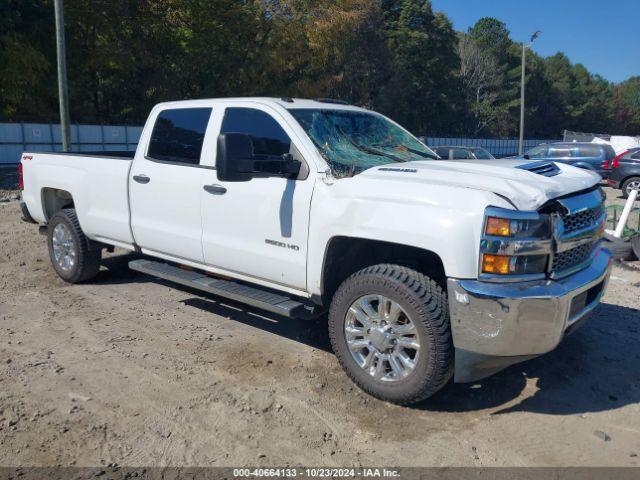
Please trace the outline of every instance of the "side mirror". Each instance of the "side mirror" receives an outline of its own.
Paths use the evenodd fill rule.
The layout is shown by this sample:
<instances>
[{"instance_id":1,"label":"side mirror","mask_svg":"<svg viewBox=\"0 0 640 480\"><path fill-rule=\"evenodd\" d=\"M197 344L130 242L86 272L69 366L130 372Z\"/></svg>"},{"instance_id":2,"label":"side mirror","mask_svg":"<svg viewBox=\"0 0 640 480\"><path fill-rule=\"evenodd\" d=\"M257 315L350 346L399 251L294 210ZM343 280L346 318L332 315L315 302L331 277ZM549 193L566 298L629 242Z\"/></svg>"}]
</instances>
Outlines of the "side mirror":
<instances>
[{"instance_id":1,"label":"side mirror","mask_svg":"<svg viewBox=\"0 0 640 480\"><path fill-rule=\"evenodd\" d=\"M218 135L217 148L216 167L218 179L222 181L235 182L249 181L253 176L253 147L251 139L249 135L238 133L227 133Z\"/></svg>"},{"instance_id":2,"label":"side mirror","mask_svg":"<svg viewBox=\"0 0 640 480\"><path fill-rule=\"evenodd\" d=\"M523 158L529 160L530 158L531 157L527 154L525 154L524 153Z\"/></svg>"},{"instance_id":3,"label":"side mirror","mask_svg":"<svg viewBox=\"0 0 640 480\"><path fill-rule=\"evenodd\" d=\"M282 166L281 171L282 175L288 178L295 178L299 175L301 168L302 164L299 160L295 160L292 154L288 153L282 155Z\"/></svg>"},{"instance_id":4,"label":"side mirror","mask_svg":"<svg viewBox=\"0 0 640 480\"><path fill-rule=\"evenodd\" d=\"M227 133L218 135L216 167L218 179L222 181L236 182L247 181L254 177L270 177L275 176L289 178L297 178L301 168L301 162L294 159L290 153L279 155L255 155L253 151L253 144L249 135L238 133Z\"/></svg>"},{"instance_id":5,"label":"side mirror","mask_svg":"<svg viewBox=\"0 0 640 480\"><path fill-rule=\"evenodd\" d=\"M294 159L290 153L286 153L281 155L255 155L253 167L253 172L255 177L270 177L275 176L289 178L294 178L298 176L301 168L301 162Z\"/></svg>"}]
</instances>

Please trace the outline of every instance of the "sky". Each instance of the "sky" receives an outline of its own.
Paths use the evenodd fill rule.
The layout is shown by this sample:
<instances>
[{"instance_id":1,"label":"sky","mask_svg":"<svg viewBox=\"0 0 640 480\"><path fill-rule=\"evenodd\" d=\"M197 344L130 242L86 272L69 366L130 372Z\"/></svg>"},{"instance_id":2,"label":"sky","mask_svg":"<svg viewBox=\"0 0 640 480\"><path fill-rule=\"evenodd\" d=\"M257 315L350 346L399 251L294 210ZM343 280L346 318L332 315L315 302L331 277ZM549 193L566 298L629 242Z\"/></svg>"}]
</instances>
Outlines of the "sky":
<instances>
[{"instance_id":1,"label":"sky","mask_svg":"<svg viewBox=\"0 0 640 480\"><path fill-rule=\"evenodd\" d=\"M456 30L465 31L479 19L486 16L494 17L506 23L514 41L527 41L535 31L541 30L542 34L534 43L533 48L538 54L546 57L561 51L574 63L582 63L590 72L599 74L609 81L619 82L640 74L640 0L431 0L435 10L444 12L452 22Z\"/></svg>"}]
</instances>

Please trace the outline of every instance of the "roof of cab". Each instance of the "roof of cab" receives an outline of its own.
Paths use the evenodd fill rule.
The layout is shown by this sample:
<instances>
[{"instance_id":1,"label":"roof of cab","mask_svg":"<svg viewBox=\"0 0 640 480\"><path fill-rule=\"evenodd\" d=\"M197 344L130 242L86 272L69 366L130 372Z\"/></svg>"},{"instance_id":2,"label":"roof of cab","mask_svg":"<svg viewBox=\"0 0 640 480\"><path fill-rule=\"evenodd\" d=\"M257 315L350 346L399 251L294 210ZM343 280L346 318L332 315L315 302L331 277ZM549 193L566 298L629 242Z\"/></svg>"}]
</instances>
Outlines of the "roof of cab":
<instances>
[{"instance_id":1,"label":"roof of cab","mask_svg":"<svg viewBox=\"0 0 640 480\"><path fill-rule=\"evenodd\" d=\"M352 105L340 103L337 101L329 99L306 99L282 97L283 98L269 97L230 97L228 98L219 98L199 99L164 102L156 105L166 107L170 106L173 107L191 105L199 105L215 103L238 102L238 103L249 102L254 102L268 104L276 104L287 109L324 109L347 110L357 110L366 111L366 109Z\"/></svg>"}]
</instances>

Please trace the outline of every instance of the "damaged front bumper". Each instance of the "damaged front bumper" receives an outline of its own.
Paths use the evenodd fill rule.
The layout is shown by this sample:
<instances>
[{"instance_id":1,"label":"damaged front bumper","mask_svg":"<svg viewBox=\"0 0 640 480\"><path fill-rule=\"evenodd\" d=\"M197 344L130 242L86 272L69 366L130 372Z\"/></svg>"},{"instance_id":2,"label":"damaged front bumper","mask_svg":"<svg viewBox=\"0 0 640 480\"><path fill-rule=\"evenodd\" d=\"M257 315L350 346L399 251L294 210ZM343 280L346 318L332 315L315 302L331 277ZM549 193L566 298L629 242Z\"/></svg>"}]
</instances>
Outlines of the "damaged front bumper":
<instances>
[{"instance_id":1,"label":"damaged front bumper","mask_svg":"<svg viewBox=\"0 0 640 480\"><path fill-rule=\"evenodd\" d=\"M611 268L611 253L603 247L596 251L591 264L583 270L560 280L546 280L512 283L494 283L472 280L448 279L448 286L451 324L455 354L455 382L469 382L479 380L499 371L508 366L545 353L555 348L565 335L576 329L599 303L607 285Z\"/></svg>"}]
</instances>

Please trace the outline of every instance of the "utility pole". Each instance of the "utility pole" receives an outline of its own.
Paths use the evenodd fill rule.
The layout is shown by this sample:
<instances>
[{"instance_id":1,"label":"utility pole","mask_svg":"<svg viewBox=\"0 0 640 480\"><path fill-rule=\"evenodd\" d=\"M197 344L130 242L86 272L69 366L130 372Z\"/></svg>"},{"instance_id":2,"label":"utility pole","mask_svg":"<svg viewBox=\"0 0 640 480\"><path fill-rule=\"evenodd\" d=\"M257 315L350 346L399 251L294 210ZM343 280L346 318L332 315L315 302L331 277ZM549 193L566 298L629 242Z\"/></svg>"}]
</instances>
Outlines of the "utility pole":
<instances>
[{"instance_id":1,"label":"utility pole","mask_svg":"<svg viewBox=\"0 0 640 480\"><path fill-rule=\"evenodd\" d=\"M519 137L518 156L523 156L524 126L525 100L525 65L526 45L523 41L522 48L521 78L520 112L520 124Z\"/></svg>"},{"instance_id":2,"label":"utility pole","mask_svg":"<svg viewBox=\"0 0 640 480\"><path fill-rule=\"evenodd\" d=\"M58 83L61 133L63 151L68 152L71 148L69 110L66 62L65 32L64 21L64 9L63 0L54 0L56 36L57 56Z\"/></svg>"},{"instance_id":3,"label":"utility pole","mask_svg":"<svg viewBox=\"0 0 640 480\"><path fill-rule=\"evenodd\" d=\"M525 65L526 49L531 47L536 38L538 38L542 32L537 30L532 36L529 44L527 45L524 41L522 44L522 53L521 76L521 85L520 108L520 124L519 141L518 152L519 156L523 156L524 128L525 106Z\"/></svg>"}]
</instances>

